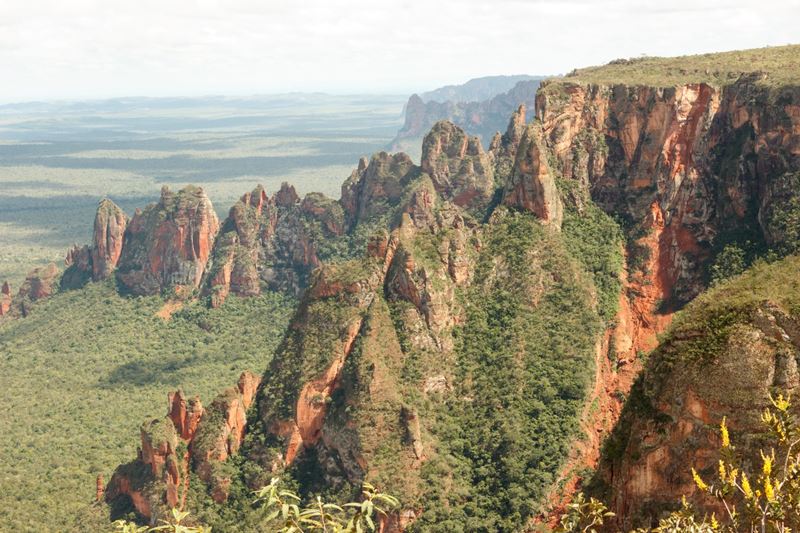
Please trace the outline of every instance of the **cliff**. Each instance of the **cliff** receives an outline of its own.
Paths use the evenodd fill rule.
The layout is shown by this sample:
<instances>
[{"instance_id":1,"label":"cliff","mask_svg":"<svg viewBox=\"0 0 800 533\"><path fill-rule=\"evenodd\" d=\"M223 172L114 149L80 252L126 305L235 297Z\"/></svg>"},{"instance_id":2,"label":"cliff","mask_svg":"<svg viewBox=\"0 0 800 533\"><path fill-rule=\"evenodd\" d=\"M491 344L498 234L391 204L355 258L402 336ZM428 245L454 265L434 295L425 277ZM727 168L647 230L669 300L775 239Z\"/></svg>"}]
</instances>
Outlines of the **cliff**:
<instances>
[{"instance_id":1,"label":"cliff","mask_svg":"<svg viewBox=\"0 0 800 533\"><path fill-rule=\"evenodd\" d=\"M601 465L593 490L607 500L619 519L617 525L624 530L649 524L676 506L684 494L704 512L721 511L718 503L696 489L689 469L693 467L707 479L715 479L718 466L720 444L718 427L724 416L739 453L747 460L757 458L764 435L761 414L770 404L770 394L794 395L800 382L797 367L797 355L800 348L800 317L797 313L800 291L797 273L800 261L796 256L771 265L763 264L699 297L679 314L665 339L653 353L634 387L613 435L605 447Z\"/></svg>"},{"instance_id":2,"label":"cliff","mask_svg":"<svg viewBox=\"0 0 800 533\"><path fill-rule=\"evenodd\" d=\"M339 204L323 195L314 193L308 195L301 201L292 186L285 183L270 199L261 186L246 194L231 209L228 217L223 224L214 246L206 290L211 296L211 305L216 308L223 303L228 294L251 296L260 294L263 285L275 290L299 293L307 284L307 280L312 270L321 264L319 256L324 240L333 240L344 235L344 213Z\"/></svg>"},{"instance_id":3,"label":"cliff","mask_svg":"<svg viewBox=\"0 0 800 533\"><path fill-rule=\"evenodd\" d=\"M100 281L111 276L118 264L122 251L128 219L124 212L112 201L104 198L98 205L95 217L92 244L81 246L75 245L69 250L65 259L66 270L61 280L61 287L67 289L80 287L90 279Z\"/></svg>"},{"instance_id":4,"label":"cliff","mask_svg":"<svg viewBox=\"0 0 800 533\"><path fill-rule=\"evenodd\" d=\"M137 295L157 294L163 290L185 288L192 290L199 287L219 227L219 223L210 200L201 188L187 187L176 193L164 186L159 202L137 211L126 228L122 250L119 260L116 276L123 289Z\"/></svg>"}]
</instances>

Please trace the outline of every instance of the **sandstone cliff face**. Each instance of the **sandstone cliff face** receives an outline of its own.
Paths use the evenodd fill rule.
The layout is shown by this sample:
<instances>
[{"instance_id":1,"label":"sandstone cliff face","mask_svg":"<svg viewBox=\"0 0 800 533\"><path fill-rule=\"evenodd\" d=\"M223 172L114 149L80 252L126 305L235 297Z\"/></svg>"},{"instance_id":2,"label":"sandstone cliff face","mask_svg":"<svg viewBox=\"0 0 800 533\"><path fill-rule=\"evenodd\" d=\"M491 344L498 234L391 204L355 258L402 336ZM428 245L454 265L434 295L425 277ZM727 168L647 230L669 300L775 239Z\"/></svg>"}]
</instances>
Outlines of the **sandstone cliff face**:
<instances>
[{"instance_id":1,"label":"sandstone cliff face","mask_svg":"<svg viewBox=\"0 0 800 533\"><path fill-rule=\"evenodd\" d=\"M565 177L582 183L604 209L642 226L656 205L665 223L657 244L648 252L658 257L664 302L688 302L704 288L703 269L715 238L723 231L734 229L757 219L767 243L776 244L783 233L771 212L776 205L773 199L794 197L785 183L791 183L800 163L798 103L800 96L797 90L764 87L748 76L722 88L700 83L660 89L645 87L581 85L564 82L546 86L537 97L536 112L549 145Z\"/></svg>"},{"instance_id":2,"label":"sandstone cliff face","mask_svg":"<svg viewBox=\"0 0 800 533\"><path fill-rule=\"evenodd\" d=\"M465 132L450 122L442 121L435 124L423 141L421 165L422 171L430 176L437 191L444 196L452 199L455 204L462 207L486 207L494 191L494 180L493 163L490 156L484 151L478 137L468 137Z\"/></svg>"},{"instance_id":3,"label":"sandstone cliff face","mask_svg":"<svg viewBox=\"0 0 800 533\"><path fill-rule=\"evenodd\" d=\"M563 205L556 183L554 174L549 168L547 160L547 150L543 145L542 133L537 126L532 125L526 128L520 140L510 178L506 185L503 201L506 205L532 212L544 223L551 225L555 228L560 229L563 217Z\"/></svg>"},{"instance_id":4,"label":"sandstone cliff face","mask_svg":"<svg viewBox=\"0 0 800 533\"><path fill-rule=\"evenodd\" d=\"M128 220L124 212L109 199L103 199L98 207L94 224L93 244L91 249L92 271L92 276L95 281L106 279L116 268L122 252L125 231Z\"/></svg>"},{"instance_id":5,"label":"sandstone cliff face","mask_svg":"<svg viewBox=\"0 0 800 533\"><path fill-rule=\"evenodd\" d=\"M184 509L188 495L190 472L194 471L209 488L212 498L219 503L227 499L231 479L219 471L219 467L231 454L236 452L244 439L247 410L253 402L260 380L250 372L243 372L237 385L221 394L205 410L197 397L187 401L182 391L169 394L167 416L147 422L141 426L141 442L138 459L117 468L104 492L106 501L124 509L129 504L138 515L153 525L172 508Z\"/></svg>"},{"instance_id":6,"label":"sandstone cliff face","mask_svg":"<svg viewBox=\"0 0 800 533\"><path fill-rule=\"evenodd\" d=\"M370 160L363 158L359 161L358 166L342 186L341 198L340 202L345 213L345 217L348 231L354 228L356 224L387 213L392 207L398 203L405 188L418 174L418 169L413 163L409 156L403 153L391 154L381 152L372 156Z\"/></svg>"},{"instance_id":7,"label":"sandstone cliff face","mask_svg":"<svg viewBox=\"0 0 800 533\"><path fill-rule=\"evenodd\" d=\"M773 265L763 266L698 298L679 317L667 338L651 355L639 382L635 385L617 428L606 448L599 472L600 485L619 521L617 525L625 530L635 526L648 525L686 495L704 512L721 511L715 502L696 490L690 470L694 466L706 479L715 480L719 455L719 424L725 416L738 452L745 459L744 468L751 468L750 462L756 458L763 433L761 414L769 404L769 393L793 394L800 384L797 361L800 353L800 318L796 313L796 273L800 262L794 257Z\"/></svg>"},{"instance_id":8,"label":"sandstone cliff face","mask_svg":"<svg viewBox=\"0 0 800 533\"><path fill-rule=\"evenodd\" d=\"M261 379L246 371L241 375L236 387L226 390L213 401L202 418L190 446L194 469L200 478L208 485L212 498L218 503L224 502L228 497L231 480L230 476L219 471L219 466L233 454L237 453L243 441L247 423L246 413L253 403Z\"/></svg>"},{"instance_id":9,"label":"sandstone cliff face","mask_svg":"<svg viewBox=\"0 0 800 533\"><path fill-rule=\"evenodd\" d=\"M109 199L103 199L98 206L95 217L92 244L80 246L74 245L67 253L65 260L66 270L61 280L61 287L65 289L74 289L82 286L91 279L97 281L108 278L115 270L121 254L124 240L124 234L128 219L122 210Z\"/></svg>"},{"instance_id":10,"label":"sandstone cliff face","mask_svg":"<svg viewBox=\"0 0 800 533\"><path fill-rule=\"evenodd\" d=\"M117 278L124 289L138 295L153 295L169 287L194 289L199 286L220 224L210 201L202 188L187 187L176 193L164 186L159 202L136 212L127 227L117 272Z\"/></svg>"},{"instance_id":11,"label":"sandstone cliff face","mask_svg":"<svg viewBox=\"0 0 800 533\"><path fill-rule=\"evenodd\" d=\"M317 251L323 239L331 240L344 234L344 212L338 203L318 193L310 193L301 202L293 187L285 183L271 199L260 185L231 208L229 216L223 224L216 242L208 275L207 290L211 297L211 307L220 307L229 293L252 297L261 293L262 285L296 294L305 288L310 272L321 264Z\"/></svg>"},{"instance_id":12,"label":"sandstone cliff face","mask_svg":"<svg viewBox=\"0 0 800 533\"><path fill-rule=\"evenodd\" d=\"M9 312L15 312L24 317L29 314L32 306L35 302L49 297L58 290L58 280L60 273L58 267L51 262L48 266L33 269L27 276L17 293L11 300ZM7 288L10 294L10 288L4 285L4 295ZM7 294L4 298L7 302Z\"/></svg>"}]
</instances>

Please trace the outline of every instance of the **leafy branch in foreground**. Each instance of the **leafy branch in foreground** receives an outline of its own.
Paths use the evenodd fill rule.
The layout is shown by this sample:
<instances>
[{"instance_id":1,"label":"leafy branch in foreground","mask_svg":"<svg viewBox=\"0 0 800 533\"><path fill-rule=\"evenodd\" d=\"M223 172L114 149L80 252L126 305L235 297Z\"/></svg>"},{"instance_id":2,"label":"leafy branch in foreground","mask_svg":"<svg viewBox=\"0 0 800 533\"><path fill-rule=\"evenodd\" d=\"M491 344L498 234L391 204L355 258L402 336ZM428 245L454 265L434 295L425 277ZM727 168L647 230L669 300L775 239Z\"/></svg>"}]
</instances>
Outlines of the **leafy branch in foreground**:
<instances>
[{"instance_id":1,"label":"leafy branch in foreground","mask_svg":"<svg viewBox=\"0 0 800 533\"><path fill-rule=\"evenodd\" d=\"M171 511L171 520L161 520L162 525L153 527L144 526L140 526L134 523L122 520L114 521L115 533L147 533L156 532L179 533L211 533L211 528L204 526L188 526L181 523L188 517L189 513L173 508Z\"/></svg>"},{"instance_id":2,"label":"leafy branch in foreground","mask_svg":"<svg viewBox=\"0 0 800 533\"><path fill-rule=\"evenodd\" d=\"M373 515L388 516L388 511L399 507L399 501L392 496L377 492L374 486L367 483L362 484L362 501L347 503L342 506L324 502L319 496L314 503L301 509L298 504L301 500L295 493L280 488L280 480L274 477L270 484L256 492L256 503L263 503L266 509L271 511L265 523L277 526L277 533L300 533L316 531L335 533L360 533L367 530L372 531L376 529Z\"/></svg>"},{"instance_id":3,"label":"leafy branch in foreground","mask_svg":"<svg viewBox=\"0 0 800 533\"><path fill-rule=\"evenodd\" d=\"M692 473L697 488L716 498L725 509L725 524L714 527L713 531L734 532L786 533L800 530L800 455L797 448L800 443L800 428L790 410L791 400L778 394L777 398L770 397L772 408L767 408L762 414L761 419L773 440L773 445L767 453L761 450L760 455L761 468L759 472L749 475L735 465L743 463L736 458L735 449L730 440L725 418L720 424L721 444L721 457L719 461L717 484L707 484L693 468Z\"/></svg>"},{"instance_id":4,"label":"leafy branch in foreground","mask_svg":"<svg viewBox=\"0 0 800 533\"><path fill-rule=\"evenodd\" d=\"M378 492L370 483L362 483L362 501L346 503L342 506L325 502L318 496L313 503L300 508L301 498L294 492L280 488L280 478L273 478L270 484L254 492L256 499L253 503L262 505L268 514L260 525L262 531L272 533L306 533L313 532L336 533L359 533L376 530L375 520L379 517L387 517L389 512L399 507L399 501L392 496ZM140 526L132 522L121 520L114 521L115 533L152 533L156 532L183 533L210 533L212 528L205 526L188 526L183 523L189 513L172 508L172 520L162 520L163 525L154 527Z\"/></svg>"}]
</instances>

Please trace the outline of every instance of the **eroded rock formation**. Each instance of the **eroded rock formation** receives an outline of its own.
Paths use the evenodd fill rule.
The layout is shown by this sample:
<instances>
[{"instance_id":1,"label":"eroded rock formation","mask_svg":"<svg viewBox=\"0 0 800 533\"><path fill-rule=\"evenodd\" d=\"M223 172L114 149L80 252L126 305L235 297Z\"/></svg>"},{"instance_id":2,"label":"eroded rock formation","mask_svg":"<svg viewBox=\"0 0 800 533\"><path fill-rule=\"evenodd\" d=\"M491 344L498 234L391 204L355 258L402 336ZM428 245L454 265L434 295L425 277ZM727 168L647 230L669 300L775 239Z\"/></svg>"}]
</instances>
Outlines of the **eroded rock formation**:
<instances>
[{"instance_id":1,"label":"eroded rock formation","mask_svg":"<svg viewBox=\"0 0 800 533\"><path fill-rule=\"evenodd\" d=\"M8 282L9 281L5 281L0 289L0 316L8 314L11 308L12 298L11 292L11 288Z\"/></svg>"},{"instance_id":2,"label":"eroded rock formation","mask_svg":"<svg viewBox=\"0 0 800 533\"><path fill-rule=\"evenodd\" d=\"M216 308L223 303L228 294L251 296L260 294L263 286L298 294L307 284L310 272L321 264L317 249L324 240L333 240L344 234L344 214L340 204L318 193L309 193L301 202L293 187L285 183L271 199L260 185L231 208L229 216L223 224L215 246L206 290L211 295L211 305Z\"/></svg>"},{"instance_id":3,"label":"eroded rock formation","mask_svg":"<svg viewBox=\"0 0 800 533\"><path fill-rule=\"evenodd\" d=\"M209 486L212 497L218 502L226 501L231 480L217 468L233 453L237 451L244 438L247 410L253 402L260 379L249 372L243 372L236 386L223 392L205 410L197 397L187 401L182 391L170 393L168 399L168 412L165 417L144 423L141 428L141 444L137 460L117 468L104 492L106 501L124 508L126 500L140 516L151 523L156 523L171 508L183 509L188 494L190 471L196 471L201 480Z\"/></svg>"},{"instance_id":4,"label":"eroded rock formation","mask_svg":"<svg viewBox=\"0 0 800 533\"><path fill-rule=\"evenodd\" d=\"M16 312L23 317L28 315L33 304L38 301L49 297L57 291L60 272L58 268L53 262L46 266L33 269L27 276L17 293L12 299L10 312Z\"/></svg>"},{"instance_id":5,"label":"eroded rock formation","mask_svg":"<svg viewBox=\"0 0 800 533\"><path fill-rule=\"evenodd\" d=\"M115 203L108 199L103 199L98 206L94 226L93 242L91 250L92 276L95 281L105 279L110 276L117 266L122 252L125 232L128 220L126 215Z\"/></svg>"},{"instance_id":6,"label":"eroded rock formation","mask_svg":"<svg viewBox=\"0 0 800 533\"><path fill-rule=\"evenodd\" d=\"M435 124L431 131L425 136L422 147L421 169L428 174L438 192L444 196L450 198L457 206L484 208L491 199L494 191L494 172L492 159L482 148L480 140L476 137L470 137L462 130L450 122L442 121Z\"/></svg>"},{"instance_id":7,"label":"eroded rock formation","mask_svg":"<svg viewBox=\"0 0 800 533\"><path fill-rule=\"evenodd\" d=\"M220 224L210 201L203 189L189 186L176 193L166 187L162 188L159 202L137 211L127 227L117 272L117 279L126 290L138 295L156 294L167 288L185 288L192 290L199 287Z\"/></svg>"}]
</instances>

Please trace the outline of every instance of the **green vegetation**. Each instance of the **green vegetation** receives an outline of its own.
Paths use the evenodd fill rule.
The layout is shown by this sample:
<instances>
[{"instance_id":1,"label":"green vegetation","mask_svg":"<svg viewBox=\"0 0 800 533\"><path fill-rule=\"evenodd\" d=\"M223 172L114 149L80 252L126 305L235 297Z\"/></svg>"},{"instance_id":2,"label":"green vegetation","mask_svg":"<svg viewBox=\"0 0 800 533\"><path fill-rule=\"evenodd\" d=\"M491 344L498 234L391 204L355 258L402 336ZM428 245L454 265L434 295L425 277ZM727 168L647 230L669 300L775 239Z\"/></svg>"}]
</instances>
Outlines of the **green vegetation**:
<instances>
[{"instance_id":1,"label":"green vegetation","mask_svg":"<svg viewBox=\"0 0 800 533\"><path fill-rule=\"evenodd\" d=\"M557 84L564 82L587 84L615 85L619 84L667 87L690 83L707 83L718 86L722 86L735 82L742 74L758 73L754 80L763 85L776 86L796 86L800 75L800 45L782 46L697 55L665 58L657 57L646 57L616 60L606 65L578 69L562 78L557 78L543 84L543 89L547 91L558 90Z\"/></svg>"},{"instance_id":2,"label":"green vegetation","mask_svg":"<svg viewBox=\"0 0 800 533\"><path fill-rule=\"evenodd\" d=\"M38 304L27 319L0 322L0 361L3 373L3 386L0 390L0 432L4 437L0 447L0 521L11 530L70 530L75 516L94 498L95 476L102 473L107 481L115 466L135 458L140 424L147 418L163 416L166 411L166 394L180 387L189 395L198 394L207 403L220 391L234 384L245 368L260 373L269 362L296 304L293 300L270 293L250 299L231 297L221 309L208 309L200 302L190 302L167 321L155 315L165 304L159 297L129 298L119 297L110 282L88 284L83 290L63 292Z\"/></svg>"},{"instance_id":3,"label":"green vegetation","mask_svg":"<svg viewBox=\"0 0 800 533\"><path fill-rule=\"evenodd\" d=\"M487 228L475 275L476 282L463 296L467 320L456 332L455 389L436 398L417 399L416 409L435 439L436 455L423 464L421 475L423 483L421 501L403 502L425 510L412 529L422 531L512 531L539 510L541 499L568 454L571 440L578 436L578 419L593 372L593 345L603 323L591 302L590 283L557 235L542 226L530 215L508 213L500 222ZM424 366L442 367L441 357L434 353L406 353L406 357Z\"/></svg>"},{"instance_id":4,"label":"green vegetation","mask_svg":"<svg viewBox=\"0 0 800 533\"><path fill-rule=\"evenodd\" d=\"M608 322L615 317L618 307L619 297L622 287L620 276L623 265L623 246L624 240L621 228L615 221L592 202L588 200L582 213L578 213L569 203L565 211L562 229L566 249L572 256L579 260L584 269L592 275L597 292L598 310L601 317Z\"/></svg>"}]
</instances>

